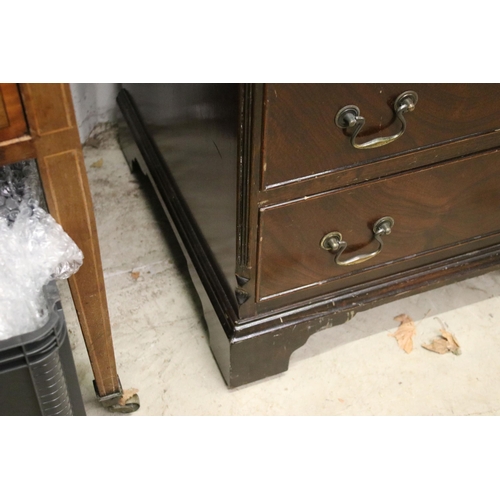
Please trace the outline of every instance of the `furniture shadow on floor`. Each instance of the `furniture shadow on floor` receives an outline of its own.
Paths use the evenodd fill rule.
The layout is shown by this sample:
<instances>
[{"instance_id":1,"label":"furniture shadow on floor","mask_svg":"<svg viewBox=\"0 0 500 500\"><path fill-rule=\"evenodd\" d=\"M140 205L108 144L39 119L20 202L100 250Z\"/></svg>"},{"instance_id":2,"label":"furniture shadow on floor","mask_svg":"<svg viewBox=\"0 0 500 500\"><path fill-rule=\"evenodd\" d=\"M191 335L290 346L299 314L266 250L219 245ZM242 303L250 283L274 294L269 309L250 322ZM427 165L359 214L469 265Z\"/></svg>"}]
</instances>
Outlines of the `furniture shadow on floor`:
<instances>
[{"instance_id":1,"label":"furniture shadow on floor","mask_svg":"<svg viewBox=\"0 0 500 500\"><path fill-rule=\"evenodd\" d=\"M166 244L169 248L171 253L173 262L189 291L189 296L192 300L193 308L204 325L204 329L208 340L208 328L204 317L202 304L191 278L187 261L166 214L152 185L147 177L139 169L134 175L146 200L151 214L151 218L161 229Z\"/></svg>"}]
</instances>

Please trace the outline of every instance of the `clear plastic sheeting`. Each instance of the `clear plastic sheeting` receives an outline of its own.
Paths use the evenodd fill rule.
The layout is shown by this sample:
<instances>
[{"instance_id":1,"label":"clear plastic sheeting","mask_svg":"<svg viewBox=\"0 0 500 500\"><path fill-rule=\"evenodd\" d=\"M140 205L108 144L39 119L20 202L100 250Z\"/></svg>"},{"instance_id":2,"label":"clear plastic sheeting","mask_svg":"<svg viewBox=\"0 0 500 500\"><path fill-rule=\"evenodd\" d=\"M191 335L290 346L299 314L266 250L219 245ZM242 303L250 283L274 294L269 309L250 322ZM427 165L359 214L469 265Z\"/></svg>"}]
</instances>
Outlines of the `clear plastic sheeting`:
<instances>
[{"instance_id":1,"label":"clear plastic sheeting","mask_svg":"<svg viewBox=\"0 0 500 500\"><path fill-rule=\"evenodd\" d=\"M43 326L48 318L48 310L42 288L53 280L66 279L79 270L83 260L83 253L61 227L40 205L42 199L35 162L23 162L17 164L0 168L0 340L32 331Z\"/></svg>"}]
</instances>

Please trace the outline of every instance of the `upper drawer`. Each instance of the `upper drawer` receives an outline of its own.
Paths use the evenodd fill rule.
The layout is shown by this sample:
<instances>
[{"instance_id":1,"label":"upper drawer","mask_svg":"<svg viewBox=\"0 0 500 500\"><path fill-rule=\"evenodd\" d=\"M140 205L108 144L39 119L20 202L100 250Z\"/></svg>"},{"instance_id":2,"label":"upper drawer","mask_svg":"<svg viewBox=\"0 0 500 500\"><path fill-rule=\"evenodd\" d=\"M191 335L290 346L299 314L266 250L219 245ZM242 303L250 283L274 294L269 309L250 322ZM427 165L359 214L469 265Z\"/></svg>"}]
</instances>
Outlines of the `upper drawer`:
<instances>
[{"instance_id":1,"label":"upper drawer","mask_svg":"<svg viewBox=\"0 0 500 500\"><path fill-rule=\"evenodd\" d=\"M358 274L363 281L390 274L395 266L407 260L407 270L415 266L414 260L424 255L433 262L441 260L451 247L486 235L500 232L500 151L482 154L355 186L261 209L259 228L258 299L262 300L287 293L325 285L341 288L343 279ZM395 222L391 234L382 236L383 247L381 252L366 261L352 265L338 265L351 258L376 252L380 247L373 233L374 223L385 216L391 216ZM322 238L333 232L339 232L348 246L340 256L321 247Z\"/></svg>"},{"instance_id":2,"label":"upper drawer","mask_svg":"<svg viewBox=\"0 0 500 500\"><path fill-rule=\"evenodd\" d=\"M264 94L263 176L263 183L266 188L282 185L294 180L305 179L341 168L371 162L481 133L500 129L500 84L266 84ZM398 96L408 90L415 91L419 98L414 110L403 115L407 123L406 132L393 142L374 149L355 149L350 142L351 129L345 130L335 125L335 117L340 109L348 105L356 105L365 119L365 123L355 142L364 143L376 138L394 135L401 129L401 122L397 119L393 104Z\"/></svg>"},{"instance_id":3,"label":"upper drawer","mask_svg":"<svg viewBox=\"0 0 500 500\"><path fill-rule=\"evenodd\" d=\"M0 83L0 142L20 137L27 132L27 127L24 115L24 111L18 89L16 84L8 83Z\"/></svg>"}]
</instances>

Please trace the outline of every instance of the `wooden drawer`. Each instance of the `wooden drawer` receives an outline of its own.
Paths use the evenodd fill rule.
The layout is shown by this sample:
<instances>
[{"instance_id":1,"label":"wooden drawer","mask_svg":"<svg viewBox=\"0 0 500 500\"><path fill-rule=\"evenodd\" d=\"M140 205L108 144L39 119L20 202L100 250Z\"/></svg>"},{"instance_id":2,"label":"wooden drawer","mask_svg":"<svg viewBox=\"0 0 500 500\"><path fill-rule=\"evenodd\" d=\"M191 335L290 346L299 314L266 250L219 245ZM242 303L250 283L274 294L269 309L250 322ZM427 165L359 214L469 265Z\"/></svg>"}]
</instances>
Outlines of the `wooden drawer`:
<instances>
[{"instance_id":1,"label":"wooden drawer","mask_svg":"<svg viewBox=\"0 0 500 500\"><path fill-rule=\"evenodd\" d=\"M27 125L25 120L23 108L17 85L16 84L0 83L0 142L1 142L20 137L27 133Z\"/></svg>"},{"instance_id":2,"label":"wooden drawer","mask_svg":"<svg viewBox=\"0 0 500 500\"><path fill-rule=\"evenodd\" d=\"M267 84L264 89L263 150L263 187L270 188L353 166L386 159L413 151L417 152L435 146L484 133L497 131L498 141L495 145L500 145L500 85L496 84ZM350 132L335 126L335 116L342 107L352 104L357 106L366 121L357 138L356 143L363 143L375 138L393 135L401 129L401 123L396 118L393 106L396 99L400 94L410 89L418 93L418 101L414 111L404 114L408 126L404 134L392 143L373 149L355 149L350 143ZM433 160L427 156L425 161L429 164ZM420 165L425 163L416 159Z\"/></svg>"},{"instance_id":3,"label":"wooden drawer","mask_svg":"<svg viewBox=\"0 0 500 500\"><path fill-rule=\"evenodd\" d=\"M341 288L341 280L356 273L364 273L363 281L390 274L392 265L408 259L408 269L415 265L412 260L427 253L433 253L434 262L442 258L442 251L465 241L486 236L500 231L500 152L493 151L395 176L260 209L260 240L258 270L258 300L309 287L321 285L337 280ZM361 264L342 266L335 263L335 255L319 246L322 238L332 231L339 231L348 245L340 259L342 261L358 254L370 253L378 248L378 243L373 238L373 225L380 217L391 216L396 221L391 234L383 237L384 247L380 254Z\"/></svg>"}]
</instances>

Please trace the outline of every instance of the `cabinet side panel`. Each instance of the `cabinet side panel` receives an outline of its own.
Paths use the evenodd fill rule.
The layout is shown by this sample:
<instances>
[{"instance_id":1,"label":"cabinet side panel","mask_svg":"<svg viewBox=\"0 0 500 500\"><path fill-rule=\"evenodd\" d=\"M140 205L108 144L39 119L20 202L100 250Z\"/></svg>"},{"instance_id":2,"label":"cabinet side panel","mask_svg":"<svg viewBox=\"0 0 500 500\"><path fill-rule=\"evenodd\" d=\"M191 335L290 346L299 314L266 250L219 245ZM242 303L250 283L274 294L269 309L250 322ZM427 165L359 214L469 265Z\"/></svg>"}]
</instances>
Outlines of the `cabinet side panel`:
<instances>
[{"instance_id":1,"label":"cabinet side panel","mask_svg":"<svg viewBox=\"0 0 500 500\"><path fill-rule=\"evenodd\" d=\"M132 97L151 137L155 142L183 196L190 211L231 289L235 289L236 254L238 141L239 119L239 88L237 84L122 84Z\"/></svg>"}]
</instances>

